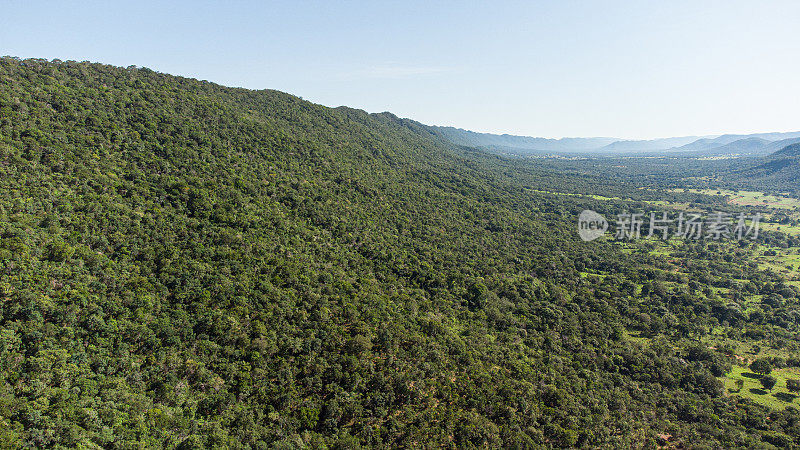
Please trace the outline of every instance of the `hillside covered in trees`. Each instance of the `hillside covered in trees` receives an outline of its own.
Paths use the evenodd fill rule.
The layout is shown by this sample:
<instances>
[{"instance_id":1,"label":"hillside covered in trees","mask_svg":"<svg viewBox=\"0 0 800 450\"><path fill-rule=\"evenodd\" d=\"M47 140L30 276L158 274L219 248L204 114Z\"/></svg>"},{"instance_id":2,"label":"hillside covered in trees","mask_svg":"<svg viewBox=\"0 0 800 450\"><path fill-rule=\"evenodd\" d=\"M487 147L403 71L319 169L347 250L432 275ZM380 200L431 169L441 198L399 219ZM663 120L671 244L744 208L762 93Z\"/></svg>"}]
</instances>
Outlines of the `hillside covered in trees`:
<instances>
[{"instance_id":1,"label":"hillside covered in trees","mask_svg":"<svg viewBox=\"0 0 800 450\"><path fill-rule=\"evenodd\" d=\"M732 180L742 186L751 186L757 188L779 190L793 193L800 197L800 144L793 144L765 157L756 159L755 163L748 164L746 168L735 170L732 175Z\"/></svg>"},{"instance_id":2,"label":"hillside covered in trees","mask_svg":"<svg viewBox=\"0 0 800 450\"><path fill-rule=\"evenodd\" d=\"M800 446L800 412L793 406L775 410L728 393L719 378L736 362L733 349L702 346L700 339L714 330L744 341L756 337L797 355L798 288L748 260L754 243L727 246L697 241L669 257L611 241L581 242L575 231L575 217L586 207L611 216L622 208L644 208L657 195L594 173L564 173L523 161L511 161L444 141L426 128L390 115L319 106L282 92L236 89L136 68L84 63L4 58L0 60L0 442L9 447L301 448L410 447L652 447L665 444L716 447ZM758 241L796 247L796 239L768 232ZM745 305L745 295L764 297L757 322ZM606 192L609 198L581 197L575 192ZM800 365L799 361L785 358L772 364Z\"/></svg>"}]
</instances>

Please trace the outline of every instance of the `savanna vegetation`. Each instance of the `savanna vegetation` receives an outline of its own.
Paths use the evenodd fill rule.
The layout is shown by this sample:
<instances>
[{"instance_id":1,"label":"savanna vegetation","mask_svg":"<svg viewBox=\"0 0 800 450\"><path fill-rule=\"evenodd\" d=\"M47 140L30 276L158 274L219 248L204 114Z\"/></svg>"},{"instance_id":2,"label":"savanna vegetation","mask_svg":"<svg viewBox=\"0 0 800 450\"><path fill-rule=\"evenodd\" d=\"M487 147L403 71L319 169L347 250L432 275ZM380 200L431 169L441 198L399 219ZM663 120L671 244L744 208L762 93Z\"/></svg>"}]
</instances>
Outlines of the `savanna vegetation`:
<instances>
[{"instance_id":1,"label":"savanna vegetation","mask_svg":"<svg viewBox=\"0 0 800 450\"><path fill-rule=\"evenodd\" d=\"M618 169L604 163L507 159L450 143L423 126L391 115L319 106L282 92L235 89L136 67L0 58L0 441L4 447L162 448L553 447L800 447L800 401L796 400L800 363L800 287L794 280L800 236L775 227L798 225L794 209L736 204L721 193L675 190L688 185L678 172L665 178L639 166L629 178L608 175ZM753 240L580 240L575 231L577 214L589 208L611 218L623 212L661 210L763 212L772 226Z\"/></svg>"}]
</instances>

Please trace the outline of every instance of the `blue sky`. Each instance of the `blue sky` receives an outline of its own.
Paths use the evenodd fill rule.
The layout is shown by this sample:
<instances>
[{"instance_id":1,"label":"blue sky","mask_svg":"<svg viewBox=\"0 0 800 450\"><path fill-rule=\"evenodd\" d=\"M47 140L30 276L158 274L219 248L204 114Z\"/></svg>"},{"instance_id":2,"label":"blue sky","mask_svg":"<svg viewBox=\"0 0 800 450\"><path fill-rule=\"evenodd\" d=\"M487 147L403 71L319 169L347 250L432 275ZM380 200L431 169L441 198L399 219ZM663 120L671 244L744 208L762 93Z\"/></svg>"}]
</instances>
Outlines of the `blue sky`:
<instances>
[{"instance_id":1,"label":"blue sky","mask_svg":"<svg viewBox=\"0 0 800 450\"><path fill-rule=\"evenodd\" d=\"M163 72L205 79L226 85L283 90L329 106L347 105L373 112L388 111L429 124L456 126L472 130L549 137L576 136L607 136L634 138L800 130L800 2L792 1L466 2L401 1L267 2L234 1L226 2L123 2L4 0L0 6L0 55L97 61L122 66L139 65Z\"/></svg>"}]
</instances>

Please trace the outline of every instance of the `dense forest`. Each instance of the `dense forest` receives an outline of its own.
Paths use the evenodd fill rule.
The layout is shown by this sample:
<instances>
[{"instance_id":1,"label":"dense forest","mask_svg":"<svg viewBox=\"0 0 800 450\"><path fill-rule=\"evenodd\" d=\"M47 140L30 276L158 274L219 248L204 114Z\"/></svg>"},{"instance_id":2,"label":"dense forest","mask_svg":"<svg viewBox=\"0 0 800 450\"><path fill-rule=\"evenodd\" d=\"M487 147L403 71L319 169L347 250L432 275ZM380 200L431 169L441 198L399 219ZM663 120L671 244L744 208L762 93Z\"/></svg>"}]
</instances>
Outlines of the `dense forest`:
<instances>
[{"instance_id":1,"label":"dense forest","mask_svg":"<svg viewBox=\"0 0 800 450\"><path fill-rule=\"evenodd\" d=\"M447 142L424 126L391 115L320 106L278 91L234 89L136 67L0 58L0 442L3 447L159 448L556 447L800 447L800 413L796 404L774 409L730 392L720 379L743 357L741 348L705 344L710 337L761 346L758 370L800 367L800 289L782 274L753 262L758 247L797 248L799 237L773 230L742 242L687 242L666 254L654 250L657 242L580 241L574 228L578 213L589 208L611 217L624 210L645 211L663 197L701 209L728 208L717 196L671 191L669 183L640 184L656 177L614 177L608 165L511 160Z\"/></svg>"}]
</instances>

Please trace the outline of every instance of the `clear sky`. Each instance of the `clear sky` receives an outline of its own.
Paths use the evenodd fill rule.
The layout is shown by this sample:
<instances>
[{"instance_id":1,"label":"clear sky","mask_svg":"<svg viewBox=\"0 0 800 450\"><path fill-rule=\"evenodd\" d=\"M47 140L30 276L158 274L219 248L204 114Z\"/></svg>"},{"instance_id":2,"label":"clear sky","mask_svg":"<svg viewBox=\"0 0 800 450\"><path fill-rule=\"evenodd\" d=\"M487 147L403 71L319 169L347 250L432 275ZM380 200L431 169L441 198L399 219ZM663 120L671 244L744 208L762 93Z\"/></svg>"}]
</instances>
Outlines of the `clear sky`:
<instances>
[{"instance_id":1,"label":"clear sky","mask_svg":"<svg viewBox=\"0 0 800 450\"><path fill-rule=\"evenodd\" d=\"M473 130L550 137L575 136L607 136L634 138L800 130L800 1L615 1L485 2L384 1L278 2L240 1L214 2L162 1L150 2L0 0L0 55L97 61L121 66L135 65L233 86L279 89L328 106L348 105L372 112L388 111L429 124L450 125Z\"/></svg>"}]
</instances>

